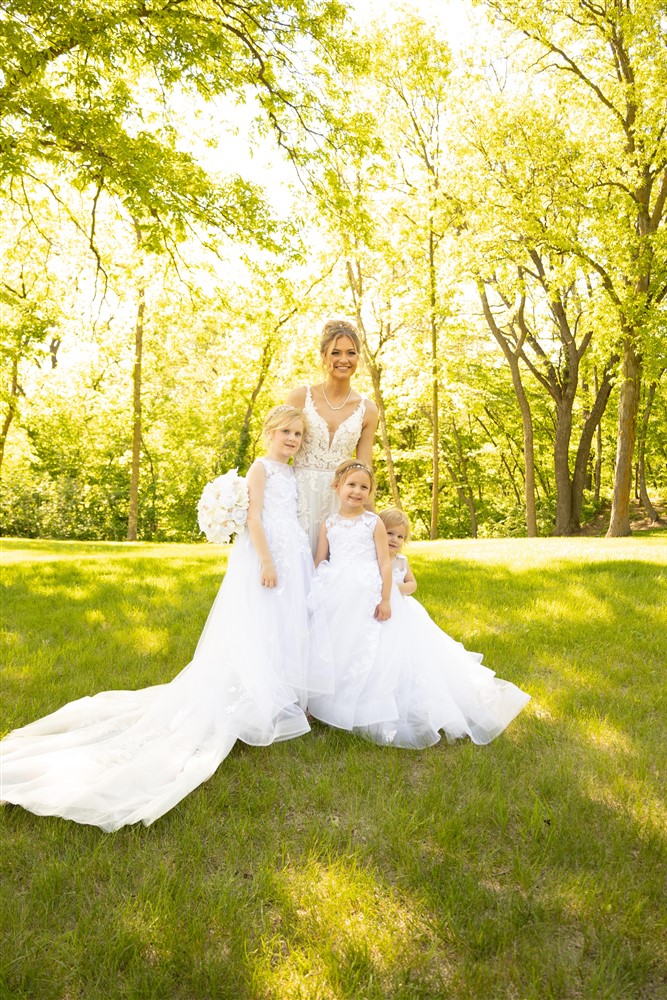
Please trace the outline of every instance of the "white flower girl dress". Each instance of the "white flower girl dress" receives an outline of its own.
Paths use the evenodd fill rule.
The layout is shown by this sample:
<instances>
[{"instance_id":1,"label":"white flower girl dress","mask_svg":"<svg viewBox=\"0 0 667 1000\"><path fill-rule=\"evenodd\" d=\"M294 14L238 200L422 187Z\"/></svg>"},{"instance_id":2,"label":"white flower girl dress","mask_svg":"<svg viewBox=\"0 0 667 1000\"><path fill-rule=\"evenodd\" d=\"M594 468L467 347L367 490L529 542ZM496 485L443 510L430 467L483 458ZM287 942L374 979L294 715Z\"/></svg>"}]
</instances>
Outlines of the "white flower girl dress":
<instances>
[{"instance_id":1,"label":"white flower girl dress","mask_svg":"<svg viewBox=\"0 0 667 1000\"><path fill-rule=\"evenodd\" d=\"M326 520L331 558L318 566L308 601L313 613L325 615L333 638L334 693L311 696L308 709L315 718L331 725L358 733L377 743L417 749L435 744L443 733L449 741L468 735L476 744L486 744L500 734L531 698L512 683L496 678L494 672L481 664L481 654L471 653L440 629L416 599L402 595L396 584L405 577L407 561L399 556L394 564L390 619L381 623L372 616L381 596L381 580L373 534L378 516L368 511L353 519L334 514ZM311 656L317 661L319 640L314 639Z\"/></svg>"},{"instance_id":2,"label":"white flower girl dress","mask_svg":"<svg viewBox=\"0 0 667 1000\"><path fill-rule=\"evenodd\" d=\"M256 746L303 735L310 729L304 711L307 688L326 691L328 680L309 675L309 624L305 601L313 570L308 538L298 522L296 512L296 483L291 466L261 458L267 474L262 520L277 572L278 585L274 590L261 587L258 559L247 533L238 536L230 554L228 568L190 664L169 683L135 691L108 691L71 702L56 712L9 734L0 744L0 800L20 805L37 814L58 816L110 830L139 821L149 825L212 775L238 739Z\"/></svg>"}]
</instances>

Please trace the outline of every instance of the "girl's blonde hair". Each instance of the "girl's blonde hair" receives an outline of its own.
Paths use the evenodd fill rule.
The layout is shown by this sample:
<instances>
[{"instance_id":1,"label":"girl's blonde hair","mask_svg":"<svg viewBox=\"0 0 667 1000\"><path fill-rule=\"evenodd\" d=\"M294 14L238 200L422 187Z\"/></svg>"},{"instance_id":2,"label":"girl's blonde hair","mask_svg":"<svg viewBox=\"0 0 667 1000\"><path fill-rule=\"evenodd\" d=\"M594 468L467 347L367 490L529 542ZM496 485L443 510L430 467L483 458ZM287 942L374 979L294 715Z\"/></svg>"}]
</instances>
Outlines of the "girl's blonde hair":
<instances>
[{"instance_id":1,"label":"girl's blonde hair","mask_svg":"<svg viewBox=\"0 0 667 1000\"><path fill-rule=\"evenodd\" d=\"M369 476L370 484L370 491L369 498L374 495L376 485L374 473L370 467L363 463L355 459L348 459L342 463L336 468L332 485L335 490L342 485L348 477L351 472L357 469L364 471Z\"/></svg>"},{"instance_id":2,"label":"girl's blonde hair","mask_svg":"<svg viewBox=\"0 0 667 1000\"><path fill-rule=\"evenodd\" d=\"M285 404L281 404L271 409L265 418L263 425L263 433L266 439L276 430L287 427L297 420L301 422L305 433L308 427L305 415L301 409Z\"/></svg>"},{"instance_id":3,"label":"girl's blonde hair","mask_svg":"<svg viewBox=\"0 0 667 1000\"><path fill-rule=\"evenodd\" d=\"M379 516L386 528L394 527L398 525L402 526L405 531L405 541L409 540L411 529L410 522L406 514L398 508L392 507L379 512Z\"/></svg>"}]
</instances>

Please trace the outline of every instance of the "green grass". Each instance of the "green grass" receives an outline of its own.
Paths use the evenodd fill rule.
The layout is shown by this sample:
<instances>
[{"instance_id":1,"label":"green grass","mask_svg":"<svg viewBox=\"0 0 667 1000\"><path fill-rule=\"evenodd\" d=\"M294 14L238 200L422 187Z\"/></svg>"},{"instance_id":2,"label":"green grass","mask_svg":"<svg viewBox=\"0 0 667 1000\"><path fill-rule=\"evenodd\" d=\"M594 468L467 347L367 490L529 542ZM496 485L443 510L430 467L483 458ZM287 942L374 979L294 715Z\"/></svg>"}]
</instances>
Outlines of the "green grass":
<instances>
[{"instance_id":1,"label":"green grass","mask_svg":"<svg viewBox=\"0 0 667 1000\"><path fill-rule=\"evenodd\" d=\"M416 543L409 550L422 601L443 629L484 655L487 664L534 695L528 707L500 738L484 749L465 742L413 752L378 747L319 725L307 737L263 749L238 744L213 777L153 826L125 828L114 835L6 806L0 809L0 846L3 884L0 997L69 1000L437 1000L441 998L538 1000L667 998L664 783L667 547L665 534L611 541L605 539ZM5 648L0 729L5 732L84 694L112 687L138 687L168 679L189 661L224 567L224 550L202 546L8 541L3 543Z\"/></svg>"}]
</instances>

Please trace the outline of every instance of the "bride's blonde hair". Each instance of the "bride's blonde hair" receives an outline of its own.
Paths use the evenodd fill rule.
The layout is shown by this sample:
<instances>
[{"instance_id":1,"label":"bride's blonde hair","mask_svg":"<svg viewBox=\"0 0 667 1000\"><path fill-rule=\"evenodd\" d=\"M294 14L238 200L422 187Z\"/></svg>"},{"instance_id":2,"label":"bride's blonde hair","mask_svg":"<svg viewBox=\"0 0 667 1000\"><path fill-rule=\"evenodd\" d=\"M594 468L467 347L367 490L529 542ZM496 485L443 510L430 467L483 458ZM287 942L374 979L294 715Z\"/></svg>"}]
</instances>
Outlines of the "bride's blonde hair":
<instances>
[{"instance_id":1,"label":"bride's blonde hair","mask_svg":"<svg viewBox=\"0 0 667 1000\"><path fill-rule=\"evenodd\" d=\"M348 337L354 344L358 354L361 358L361 344L356 327L350 320L342 319L332 319L326 322L323 328L320 343L320 352L323 360L326 358L327 352L331 344L335 343L338 338L344 336Z\"/></svg>"}]
</instances>

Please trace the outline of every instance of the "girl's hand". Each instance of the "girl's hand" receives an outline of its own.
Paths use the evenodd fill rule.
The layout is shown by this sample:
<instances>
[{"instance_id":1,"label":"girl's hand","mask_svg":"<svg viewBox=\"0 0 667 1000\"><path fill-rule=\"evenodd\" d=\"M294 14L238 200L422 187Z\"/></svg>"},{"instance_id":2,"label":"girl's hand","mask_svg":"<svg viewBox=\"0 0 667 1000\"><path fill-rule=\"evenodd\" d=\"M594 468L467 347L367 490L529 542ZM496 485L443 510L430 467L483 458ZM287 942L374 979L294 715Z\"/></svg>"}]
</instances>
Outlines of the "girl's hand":
<instances>
[{"instance_id":1,"label":"girl's hand","mask_svg":"<svg viewBox=\"0 0 667 1000\"><path fill-rule=\"evenodd\" d=\"M391 612L390 601L388 600L381 600L375 609L374 618L379 621L387 621L391 616Z\"/></svg>"},{"instance_id":2,"label":"girl's hand","mask_svg":"<svg viewBox=\"0 0 667 1000\"><path fill-rule=\"evenodd\" d=\"M269 559L261 562L260 579L262 586L269 588L275 588L277 584L277 573L273 561Z\"/></svg>"}]
</instances>

